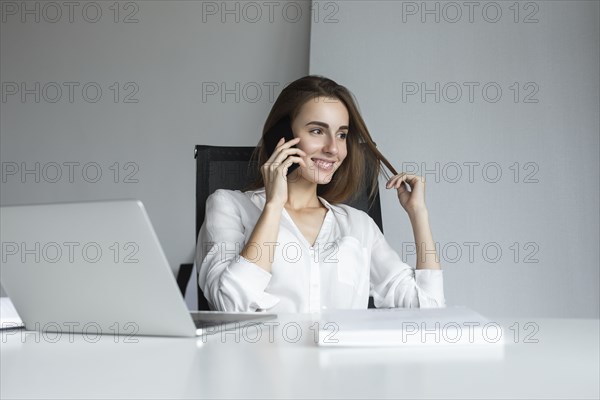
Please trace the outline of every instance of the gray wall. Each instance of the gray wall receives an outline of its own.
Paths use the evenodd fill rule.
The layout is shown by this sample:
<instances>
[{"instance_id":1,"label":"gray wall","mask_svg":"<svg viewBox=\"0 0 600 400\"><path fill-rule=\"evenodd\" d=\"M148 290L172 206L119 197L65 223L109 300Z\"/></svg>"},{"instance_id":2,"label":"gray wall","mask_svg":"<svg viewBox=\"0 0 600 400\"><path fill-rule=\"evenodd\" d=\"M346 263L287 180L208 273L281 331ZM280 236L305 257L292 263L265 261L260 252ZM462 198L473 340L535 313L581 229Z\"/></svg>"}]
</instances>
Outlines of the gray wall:
<instances>
[{"instance_id":1,"label":"gray wall","mask_svg":"<svg viewBox=\"0 0 600 400\"><path fill-rule=\"evenodd\" d=\"M598 317L599 310L599 163L599 3L595 1L539 1L518 3L520 12L515 19L514 1L478 2L471 20L464 2L341 1L329 10L331 23L312 24L310 72L330 76L354 91L377 145L398 169L413 170L427 178L426 197L434 239L439 244L448 305L465 304L490 315L521 316ZM394 193L383 193L384 230L389 241L414 266L415 256L409 245L413 238L410 224ZM422 97L422 84L433 93ZM421 13L438 8L439 16ZM468 84L475 89L470 101ZM473 168L472 180L469 176L470 164ZM498 97L494 88L502 89ZM487 93L481 90L488 83Z\"/></svg>"},{"instance_id":2,"label":"gray wall","mask_svg":"<svg viewBox=\"0 0 600 400\"><path fill-rule=\"evenodd\" d=\"M229 10L238 7L239 13L222 15L222 2L154 1L122 2L116 24L113 2L95 1L82 13L84 2L74 10L72 24L66 8L55 23L55 10L30 1L28 7L40 6L40 21L29 15L21 22L22 2L18 2L17 16L2 8L0 31L0 77L6 97L0 104L0 158L5 168L40 165L40 183L31 175L8 175L0 185L0 205L134 197L144 201L174 272L180 263L191 261L194 247L194 144L255 145L272 102L285 84L310 72L329 76L354 91L375 140L398 169L440 167L439 177L428 173L427 198L434 239L440 243L448 304L464 304L492 315L598 317L598 129L598 2L548 1L521 3L518 23L513 22L512 2L497 2L503 13L498 23L487 22L480 11L486 5L486 19L494 19L494 6L480 1L471 24L465 7L460 21L446 22L456 14L443 2L426 2L444 11L439 23L420 21L420 15L405 14L422 2L352 1L315 3L312 16L305 1L276 2L271 20L268 7L259 1L260 17L250 2L227 2ZM414 265L410 224L393 193L383 193L384 226L388 239L406 261ZM12 84L40 82L40 102L36 103L33 95L9 94ZM441 100L407 93L414 82L431 88L440 81ZM234 94L208 94L213 82L226 85ZM103 177L94 184L94 163L83 176L82 165L97 162ZM63 178L53 184L53 162L63 166ZM464 90L462 99L451 102L456 93L449 82L455 82ZM53 104L54 82L63 87L63 97ZM69 183L67 162L78 162L73 181ZM71 104L65 82L78 82ZM465 82L479 83L470 102ZM96 4L103 11L99 22L92 22ZM102 97L92 104L96 84L102 88ZM502 88L502 97L493 103L494 86ZM515 103L511 86L516 81L520 92ZM537 23L523 23L523 19L533 12ZM468 175L470 162L476 163L472 183ZM492 82L486 100L480 88ZM461 166L462 177L455 180L456 164ZM519 162L517 183L512 164ZM114 163L121 171L114 183ZM80 89L88 82L87 100ZM191 308L196 304L192 294L187 299ZM116 81L120 90L116 102L114 97ZM502 175L494 184L497 165ZM302 16L296 17L296 6L302 7ZM139 22L124 23L126 16ZM495 261L498 247L503 254Z\"/></svg>"},{"instance_id":3,"label":"gray wall","mask_svg":"<svg viewBox=\"0 0 600 400\"><path fill-rule=\"evenodd\" d=\"M235 145L254 145L258 142L266 116L279 92L287 83L307 74L310 22L307 2L280 2L273 7L272 20L267 7L262 8L260 18L256 20L256 10L238 2L230 2L227 9L240 11L221 16L221 2L159 1L122 2L117 24L111 1L83 2L74 10L71 24L67 6L56 23L56 9L43 7L41 2L2 2L0 33L1 62L0 75L6 97L0 104L0 157L6 172L0 191L0 205L121 198L138 198L144 202L172 268L176 273L180 263L192 261L194 251L195 175L194 144ZM12 82L32 88L40 81L39 102L29 94L22 103L20 93L11 96ZM7 174L14 164L32 169L39 163L40 172L39 183L34 175ZM26 15L26 22L21 22L21 10L34 9L39 6L39 23L34 15ZM57 92L52 82L63 88L62 98L52 104ZM92 104L96 84L103 90L100 99ZM69 182L69 162L75 162L73 182ZM103 13L98 22L87 22L94 19L97 5ZM56 168L54 162L62 167L62 178L56 182ZM97 183L93 182L98 165L103 175ZM221 98L221 83L232 92ZM73 103L69 101L68 84L74 87ZM82 87L88 83L87 98L82 97ZM119 87L119 98L115 99L116 87L110 88L116 81ZM115 184L115 177L115 162L121 171ZM89 163L88 167L86 176L82 174L83 166ZM301 16L296 14L297 6L303 7ZM9 3L17 5L15 16ZM124 22L127 16L139 22ZM90 4L83 15L83 6ZM190 307L197 303L190 299Z\"/></svg>"}]
</instances>

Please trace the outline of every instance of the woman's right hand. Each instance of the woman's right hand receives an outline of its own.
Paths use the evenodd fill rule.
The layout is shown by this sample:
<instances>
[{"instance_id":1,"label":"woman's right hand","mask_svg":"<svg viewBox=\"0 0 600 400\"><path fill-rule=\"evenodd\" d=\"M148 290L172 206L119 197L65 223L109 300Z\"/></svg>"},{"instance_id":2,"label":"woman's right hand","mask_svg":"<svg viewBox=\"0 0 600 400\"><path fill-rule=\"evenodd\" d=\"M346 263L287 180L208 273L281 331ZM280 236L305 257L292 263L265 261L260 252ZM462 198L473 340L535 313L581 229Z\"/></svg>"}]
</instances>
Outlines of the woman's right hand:
<instances>
[{"instance_id":1,"label":"woman's right hand","mask_svg":"<svg viewBox=\"0 0 600 400\"><path fill-rule=\"evenodd\" d=\"M306 167L306 162L299 156L306 156L306 153L300 149L292 146L296 145L300 139L295 138L286 142L281 138L271 156L261 168L265 188L267 204L274 204L283 207L287 201L288 194L287 183L287 172L289 167L295 162Z\"/></svg>"}]
</instances>

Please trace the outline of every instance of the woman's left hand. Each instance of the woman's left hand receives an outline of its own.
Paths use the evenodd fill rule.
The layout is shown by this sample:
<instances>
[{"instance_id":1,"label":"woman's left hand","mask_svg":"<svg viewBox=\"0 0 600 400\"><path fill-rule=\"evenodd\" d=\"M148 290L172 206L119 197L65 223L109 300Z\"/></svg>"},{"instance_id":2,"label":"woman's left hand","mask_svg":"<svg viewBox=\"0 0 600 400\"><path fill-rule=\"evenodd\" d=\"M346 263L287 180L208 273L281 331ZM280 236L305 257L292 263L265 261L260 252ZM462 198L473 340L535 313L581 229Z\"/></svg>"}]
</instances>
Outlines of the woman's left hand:
<instances>
[{"instance_id":1,"label":"woman's left hand","mask_svg":"<svg viewBox=\"0 0 600 400\"><path fill-rule=\"evenodd\" d=\"M387 182L386 189L396 188L399 201L401 205L406 211L410 215L419 211L426 210L425 199L425 179L420 176L402 173L394 176ZM410 188L410 192L408 189L407 184Z\"/></svg>"}]
</instances>

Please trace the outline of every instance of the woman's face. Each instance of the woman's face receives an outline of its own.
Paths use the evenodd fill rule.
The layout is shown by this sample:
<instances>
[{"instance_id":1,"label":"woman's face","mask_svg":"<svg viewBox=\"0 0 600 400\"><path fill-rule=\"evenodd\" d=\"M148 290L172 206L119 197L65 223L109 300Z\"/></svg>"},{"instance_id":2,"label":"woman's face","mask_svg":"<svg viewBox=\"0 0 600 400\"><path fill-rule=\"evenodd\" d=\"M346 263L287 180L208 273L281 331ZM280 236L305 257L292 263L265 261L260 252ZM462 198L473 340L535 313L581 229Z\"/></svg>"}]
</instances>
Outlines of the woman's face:
<instances>
[{"instance_id":1,"label":"woman's face","mask_svg":"<svg viewBox=\"0 0 600 400\"><path fill-rule=\"evenodd\" d=\"M301 108L299 113L292 123L292 128L295 137L301 138L297 146L307 154L304 158L307 167L300 166L291 176L298 176L296 171L307 181L319 184L326 184L330 182L335 172L347 156L347 136L349 128L349 114L344 104L338 99L319 97L305 103Z\"/></svg>"}]
</instances>

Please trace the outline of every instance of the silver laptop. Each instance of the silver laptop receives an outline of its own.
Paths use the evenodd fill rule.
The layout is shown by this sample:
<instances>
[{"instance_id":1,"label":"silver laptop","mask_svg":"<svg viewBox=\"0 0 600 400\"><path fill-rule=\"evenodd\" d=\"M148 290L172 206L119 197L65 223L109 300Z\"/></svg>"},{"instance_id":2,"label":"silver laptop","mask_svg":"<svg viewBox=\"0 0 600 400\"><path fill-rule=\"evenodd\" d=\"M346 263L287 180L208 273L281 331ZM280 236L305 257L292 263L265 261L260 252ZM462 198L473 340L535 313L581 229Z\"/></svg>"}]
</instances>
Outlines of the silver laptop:
<instances>
[{"instance_id":1,"label":"silver laptop","mask_svg":"<svg viewBox=\"0 0 600 400\"><path fill-rule=\"evenodd\" d=\"M142 202L134 200L120 200L0 207L0 234L1 246L0 281L28 330L77 333L192 337L259 323L277 315L261 312L235 313L203 311L189 312Z\"/></svg>"}]
</instances>

